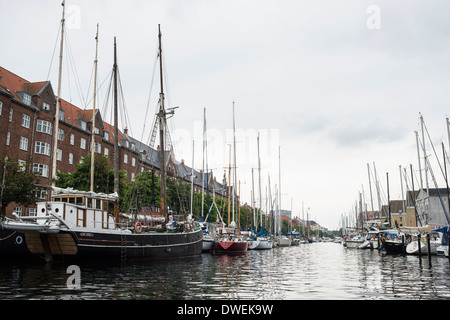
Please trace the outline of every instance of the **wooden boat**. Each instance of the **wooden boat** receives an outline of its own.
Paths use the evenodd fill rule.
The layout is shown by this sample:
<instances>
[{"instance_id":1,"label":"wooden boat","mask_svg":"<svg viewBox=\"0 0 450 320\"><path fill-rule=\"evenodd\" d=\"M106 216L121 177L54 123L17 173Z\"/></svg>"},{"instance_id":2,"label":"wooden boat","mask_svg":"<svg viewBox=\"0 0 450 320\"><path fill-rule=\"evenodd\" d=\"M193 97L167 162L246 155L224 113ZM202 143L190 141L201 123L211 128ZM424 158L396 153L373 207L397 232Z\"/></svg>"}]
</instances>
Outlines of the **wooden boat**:
<instances>
[{"instance_id":1,"label":"wooden boat","mask_svg":"<svg viewBox=\"0 0 450 320\"><path fill-rule=\"evenodd\" d=\"M118 182L114 194L106 194L53 187L51 201L40 202L37 206L37 215L8 221L2 225L6 229L24 232L27 247L30 252L43 257L47 261L63 258L65 260L96 259L160 258L183 257L200 255L202 251L203 234L199 223L189 217L183 221L176 219L170 213L166 214L167 210L165 203L165 166L161 165L160 171L161 179L161 196L160 217L164 223L158 223L157 218L150 227L143 221L135 218L127 219L124 215L121 222L118 210ZM164 96L162 76L162 68L160 68L161 88L158 114L160 135L160 162L164 165L164 142L167 112L164 107ZM113 68L115 91L117 91L117 76L116 45L114 40L114 64ZM161 40L161 33L159 30L159 60L162 67ZM115 152L118 152L118 135L116 131L115 138ZM110 212L109 202L114 203L114 213ZM114 97L115 110L117 110L117 93ZM118 157L115 157L115 167L118 166ZM118 181L118 170L114 169L115 173ZM115 131L119 126L115 124Z\"/></svg>"}]
</instances>

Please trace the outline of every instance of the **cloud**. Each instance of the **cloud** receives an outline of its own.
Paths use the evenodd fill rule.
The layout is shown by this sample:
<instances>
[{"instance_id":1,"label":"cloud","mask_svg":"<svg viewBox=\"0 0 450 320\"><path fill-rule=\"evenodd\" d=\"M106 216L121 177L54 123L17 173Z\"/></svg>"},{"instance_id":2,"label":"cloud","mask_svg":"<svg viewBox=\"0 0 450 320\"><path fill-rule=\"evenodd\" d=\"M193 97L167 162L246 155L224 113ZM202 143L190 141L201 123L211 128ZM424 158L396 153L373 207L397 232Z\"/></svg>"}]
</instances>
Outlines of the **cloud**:
<instances>
[{"instance_id":1,"label":"cloud","mask_svg":"<svg viewBox=\"0 0 450 320\"><path fill-rule=\"evenodd\" d=\"M389 121L368 115L364 116L359 115L347 115L339 118L334 116L312 115L307 115L303 114L291 119L288 127L290 132L296 132L297 135L304 136L315 137L320 140L329 140L338 147L343 147L347 148L358 147L373 143L383 144L384 143L392 143L403 139L409 132L405 125L396 121Z\"/></svg>"}]
</instances>

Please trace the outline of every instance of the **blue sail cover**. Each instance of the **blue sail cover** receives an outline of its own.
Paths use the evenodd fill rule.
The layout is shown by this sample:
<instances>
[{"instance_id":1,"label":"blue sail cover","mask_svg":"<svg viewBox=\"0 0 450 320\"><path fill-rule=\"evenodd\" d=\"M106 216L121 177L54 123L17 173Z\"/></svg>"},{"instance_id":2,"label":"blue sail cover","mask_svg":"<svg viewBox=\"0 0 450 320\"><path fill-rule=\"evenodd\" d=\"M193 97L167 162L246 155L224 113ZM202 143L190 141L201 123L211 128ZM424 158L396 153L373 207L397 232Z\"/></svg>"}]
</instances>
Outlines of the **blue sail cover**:
<instances>
[{"instance_id":1,"label":"blue sail cover","mask_svg":"<svg viewBox=\"0 0 450 320\"><path fill-rule=\"evenodd\" d=\"M439 232L443 233L442 242L441 240L441 245L448 245L449 235L450 231L450 227L441 227L443 228L435 229L434 228L433 232Z\"/></svg>"}]
</instances>

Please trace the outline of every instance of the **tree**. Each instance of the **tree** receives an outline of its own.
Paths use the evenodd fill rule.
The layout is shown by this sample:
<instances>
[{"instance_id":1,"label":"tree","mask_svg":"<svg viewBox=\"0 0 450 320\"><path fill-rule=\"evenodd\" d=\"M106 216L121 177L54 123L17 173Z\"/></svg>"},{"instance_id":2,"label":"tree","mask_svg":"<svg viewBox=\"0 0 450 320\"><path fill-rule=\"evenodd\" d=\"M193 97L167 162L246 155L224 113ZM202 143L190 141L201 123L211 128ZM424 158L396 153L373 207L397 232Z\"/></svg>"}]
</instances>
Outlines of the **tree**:
<instances>
[{"instance_id":1,"label":"tree","mask_svg":"<svg viewBox=\"0 0 450 320\"><path fill-rule=\"evenodd\" d=\"M38 174L31 171L30 160L28 160L24 163L17 160L12 160L5 157L0 162L0 204L1 208L0 212L0 216L4 217L6 214L6 208L9 204L14 202L27 207L36 203L36 191L39 189L34 185L39 181Z\"/></svg>"},{"instance_id":2,"label":"tree","mask_svg":"<svg viewBox=\"0 0 450 320\"><path fill-rule=\"evenodd\" d=\"M143 171L135 177L134 181L133 181L126 186L123 199L125 201L121 201L121 211L126 212L131 208L139 207L143 205L157 204L158 206L160 203L160 180L154 171Z\"/></svg>"},{"instance_id":3,"label":"tree","mask_svg":"<svg viewBox=\"0 0 450 320\"><path fill-rule=\"evenodd\" d=\"M66 173L58 172L56 184L57 187L65 188L69 187L81 191L90 191L90 173L91 169L90 165L91 159L91 155L89 155L81 159L83 160L77 165L77 170L72 173ZM94 160L94 192L99 193L114 193L114 170L109 165L107 156L97 156ZM119 170L119 196L122 195L126 188L124 180L126 176L124 170Z\"/></svg>"}]
</instances>

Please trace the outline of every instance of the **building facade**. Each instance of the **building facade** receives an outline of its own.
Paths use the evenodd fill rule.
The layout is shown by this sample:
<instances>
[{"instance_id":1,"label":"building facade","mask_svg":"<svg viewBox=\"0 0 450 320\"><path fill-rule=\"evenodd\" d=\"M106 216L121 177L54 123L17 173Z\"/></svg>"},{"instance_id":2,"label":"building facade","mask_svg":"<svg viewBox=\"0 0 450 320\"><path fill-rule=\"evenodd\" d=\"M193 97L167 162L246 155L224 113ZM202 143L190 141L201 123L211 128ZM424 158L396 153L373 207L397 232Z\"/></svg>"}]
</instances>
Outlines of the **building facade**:
<instances>
[{"instance_id":1,"label":"building facade","mask_svg":"<svg viewBox=\"0 0 450 320\"><path fill-rule=\"evenodd\" d=\"M77 170L76 165L85 157L91 153L91 142L94 138L94 154L107 156L110 166L114 168L114 127L103 120L99 110L82 109L62 99L60 101L59 130L55 133L56 98L50 81L36 82L30 82L0 66L0 157L24 162L30 158L33 171L39 173L38 192L38 198L42 200L49 199L52 172L54 141L54 135L57 134L56 168L60 171L66 173L71 173ZM128 129L118 130L119 152L119 169L126 172L126 183L132 182L136 175L145 170L154 170L159 174L160 167L158 152L128 135ZM191 169L182 162L177 162L172 150L165 153L165 166L168 176L179 177L187 181L191 181ZM202 183L201 173L194 169L194 183L197 191L204 185L204 189L215 190L217 196L224 197L224 188L211 174L206 184ZM12 215L13 210L20 214L33 213L34 207L24 208L17 204L13 203L6 208L6 216ZM95 128L92 124L95 115Z\"/></svg>"}]
</instances>

